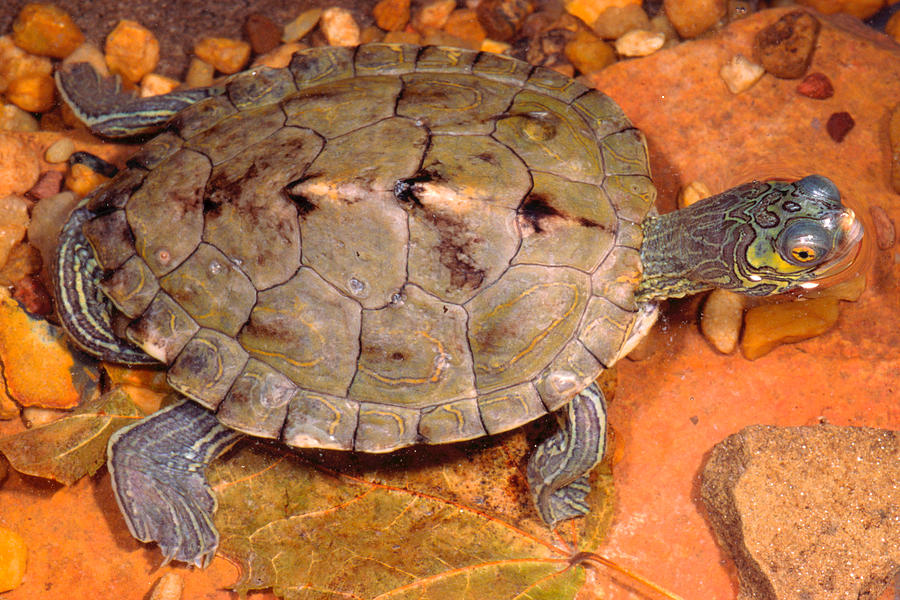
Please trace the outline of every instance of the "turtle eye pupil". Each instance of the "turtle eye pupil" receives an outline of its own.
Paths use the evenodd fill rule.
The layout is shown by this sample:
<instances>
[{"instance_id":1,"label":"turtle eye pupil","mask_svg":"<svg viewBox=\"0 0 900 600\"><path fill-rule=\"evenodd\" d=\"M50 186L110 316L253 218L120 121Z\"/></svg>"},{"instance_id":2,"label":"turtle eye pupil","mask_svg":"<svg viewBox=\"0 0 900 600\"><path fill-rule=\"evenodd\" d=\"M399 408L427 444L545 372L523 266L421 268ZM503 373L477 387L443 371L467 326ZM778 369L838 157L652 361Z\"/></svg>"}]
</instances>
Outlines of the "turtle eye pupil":
<instances>
[{"instance_id":1,"label":"turtle eye pupil","mask_svg":"<svg viewBox=\"0 0 900 600\"><path fill-rule=\"evenodd\" d=\"M807 246L799 246L792 249L792 256L797 260L803 262L808 262L816 258L816 253L814 249Z\"/></svg>"}]
</instances>

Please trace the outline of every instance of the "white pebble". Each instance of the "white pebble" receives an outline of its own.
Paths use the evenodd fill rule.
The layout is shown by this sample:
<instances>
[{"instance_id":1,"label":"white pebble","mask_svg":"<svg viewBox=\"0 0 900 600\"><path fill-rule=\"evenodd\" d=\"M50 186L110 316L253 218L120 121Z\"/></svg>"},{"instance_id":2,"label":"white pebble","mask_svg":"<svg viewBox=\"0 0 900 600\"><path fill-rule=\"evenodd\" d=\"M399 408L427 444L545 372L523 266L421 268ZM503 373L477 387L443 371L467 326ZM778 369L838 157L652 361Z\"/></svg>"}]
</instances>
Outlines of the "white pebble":
<instances>
[{"instance_id":1,"label":"white pebble","mask_svg":"<svg viewBox=\"0 0 900 600\"><path fill-rule=\"evenodd\" d=\"M319 24L321 30L329 44L335 46L355 46L360 44L360 30L353 16L348 10L337 7L331 7L323 11Z\"/></svg>"},{"instance_id":2,"label":"white pebble","mask_svg":"<svg viewBox=\"0 0 900 600\"><path fill-rule=\"evenodd\" d=\"M720 69L720 76L723 80L728 88L733 94L737 94L747 90L751 87L761 78L765 71L763 67L752 62L741 54L737 54Z\"/></svg>"},{"instance_id":3,"label":"white pebble","mask_svg":"<svg viewBox=\"0 0 900 600\"><path fill-rule=\"evenodd\" d=\"M183 591L184 583L183 577L179 574L174 572L168 572L160 578L155 586L152 594L149 600L181 600Z\"/></svg>"},{"instance_id":4,"label":"white pebble","mask_svg":"<svg viewBox=\"0 0 900 600\"><path fill-rule=\"evenodd\" d=\"M30 113L12 104L0 104L0 130L9 131L34 132L39 130L39 123Z\"/></svg>"},{"instance_id":5,"label":"white pebble","mask_svg":"<svg viewBox=\"0 0 900 600\"><path fill-rule=\"evenodd\" d=\"M296 42L302 38L314 28L319 21L323 11L322 9L310 9L302 13L296 18L284 27L282 35L282 41L286 43Z\"/></svg>"},{"instance_id":6,"label":"white pebble","mask_svg":"<svg viewBox=\"0 0 900 600\"><path fill-rule=\"evenodd\" d=\"M709 188L702 181L693 181L682 188L679 192L677 200L679 208L685 208L711 195Z\"/></svg>"},{"instance_id":7,"label":"white pebble","mask_svg":"<svg viewBox=\"0 0 900 600\"><path fill-rule=\"evenodd\" d=\"M637 29L628 32L618 38L615 42L616 51L622 56L631 57L638 57L650 55L660 49L664 44L666 39L664 33Z\"/></svg>"},{"instance_id":8,"label":"white pebble","mask_svg":"<svg viewBox=\"0 0 900 600\"><path fill-rule=\"evenodd\" d=\"M75 144L69 137L62 137L52 144L46 149L44 159L51 164L56 164L66 162L75 151Z\"/></svg>"},{"instance_id":9,"label":"white pebble","mask_svg":"<svg viewBox=\"0 0 900 600\"><path fill-rule=\"evenodd\" d=\"M742 295L723 289L716 289L711 292L704 303L700 318L700 328L705 338L720 352L728 354L734 351L737 345L742 324L745 299Z\"/></svg>"}]
</instances>

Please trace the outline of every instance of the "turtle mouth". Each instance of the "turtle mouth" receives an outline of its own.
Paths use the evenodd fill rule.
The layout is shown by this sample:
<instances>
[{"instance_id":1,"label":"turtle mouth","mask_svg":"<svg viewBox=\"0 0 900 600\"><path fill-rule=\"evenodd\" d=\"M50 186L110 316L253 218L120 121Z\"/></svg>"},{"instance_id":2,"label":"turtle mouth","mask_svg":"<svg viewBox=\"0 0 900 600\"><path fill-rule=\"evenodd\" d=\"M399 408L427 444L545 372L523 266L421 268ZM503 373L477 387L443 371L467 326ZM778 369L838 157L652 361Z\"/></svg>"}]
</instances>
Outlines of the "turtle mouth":
<instances>
[{"instance_id":1,"label":"turtle mouth","mask_svg":"<svg viewBox=\"0 0 900 600\"><path fill-rule=\"evenodd\" d=\"M812 272L813 279L818 279L835 276L849 269L856 261L860 253L864 231L862 223L856 216L853 210L845 207L840 216L838 226L840 233L835 249L834 257Z\"/></svg>"}]
</instances>

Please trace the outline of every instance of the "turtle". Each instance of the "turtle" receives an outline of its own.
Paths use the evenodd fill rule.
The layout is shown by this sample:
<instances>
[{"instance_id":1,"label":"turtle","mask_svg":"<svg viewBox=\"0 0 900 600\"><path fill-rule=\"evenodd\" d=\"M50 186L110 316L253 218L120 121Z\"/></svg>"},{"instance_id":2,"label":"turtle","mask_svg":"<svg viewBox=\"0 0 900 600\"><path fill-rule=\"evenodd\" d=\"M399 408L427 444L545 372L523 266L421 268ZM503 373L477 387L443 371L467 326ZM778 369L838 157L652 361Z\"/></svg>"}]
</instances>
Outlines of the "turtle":
<instances>
[{"instance_id":1,"label":"turtle","mask_svg":"<svg viewBox=\"0 0 900 600\"><path fill-rule=\"evenodd\" d=\"M781 293L847 268L863 229L831 180L816 173L795 181L752 181L669 214L658 214L645 139L611 98L566 76L498 54L435 46L369 44L356 47L318 47L296 52L285 69L254 68L207 87L138 100L82 63L57 72L57 88L78 117L100 136L147 138L122 171L79 204L64 223L51 269L57 317L75 346L105 361L164 366L168 383L182 399L118 432L110 439L108 465L117 502L133 537L158 544L165 558L206 566L219 544L212 517L216 504L204 474L206 466L245 435L267 438L291 447L384 453L415 444L444 444L499 434L552 413L558 430L535 446L525 471L535 509L548 527L587 512L588 473L602 458L606 445L606 402L595 378L629 352L653 325L660 301L718 288L759 296Z\"/></svg>"}]
</instances>

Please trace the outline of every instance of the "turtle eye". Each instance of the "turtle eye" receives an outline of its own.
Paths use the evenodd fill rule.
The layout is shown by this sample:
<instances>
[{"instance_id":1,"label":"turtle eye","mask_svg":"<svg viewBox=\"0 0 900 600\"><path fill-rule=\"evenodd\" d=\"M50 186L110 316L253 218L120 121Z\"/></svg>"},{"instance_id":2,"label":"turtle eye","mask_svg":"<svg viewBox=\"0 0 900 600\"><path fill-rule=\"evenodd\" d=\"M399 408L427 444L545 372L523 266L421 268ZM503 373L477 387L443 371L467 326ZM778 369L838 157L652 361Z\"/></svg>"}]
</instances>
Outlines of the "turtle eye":
<instances>
[{"instance_id":1,"label":"turtle eye","mask_svg":"<svg viewBox=\"0 0 900 600\"><path fill-rule=\"evenodd\" d=\"M789 225L779 238L778 245L779 252L786 261L792 264L806 266L819 264L827 257L829 250L832 246L831 237L827 229L817 223L808 221L801 221Z\"/></svg>"}]
</instances>

